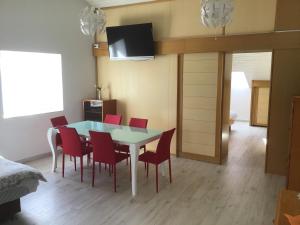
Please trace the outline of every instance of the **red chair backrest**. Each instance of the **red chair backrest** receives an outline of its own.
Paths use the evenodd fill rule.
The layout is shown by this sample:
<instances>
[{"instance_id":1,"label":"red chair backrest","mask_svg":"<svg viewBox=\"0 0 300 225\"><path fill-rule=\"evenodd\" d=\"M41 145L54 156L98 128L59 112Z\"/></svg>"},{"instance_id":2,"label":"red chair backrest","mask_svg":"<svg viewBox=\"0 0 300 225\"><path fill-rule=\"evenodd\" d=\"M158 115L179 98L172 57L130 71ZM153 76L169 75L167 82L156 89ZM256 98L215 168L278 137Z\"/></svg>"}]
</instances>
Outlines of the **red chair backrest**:
<instances>
[{"instance_id":1,"label":"red chair backrest","mask_svg":"<svg viewBox=\"0 0 300 225\"><path fill-rule=\"evenodd\" d=\"M69 154L73 156L81 156L82 154L82 146L80 138L75 128L61 127L57 128L59 129L60 135L62 139L62 146L64 153Z\"/></svg>"},{"instance_id":2,"label":"red chair backrest","mask_svg":"<svg viewBox=\"0 0 300 225\"><path fill-rule=\"evenodd\" d=\"M99 161L104 163L108 163L111 164L116 163L116 155L114 150L113 141L111 137L110 133L103 132L89 131L93 148L93 158L95 161Z\"/></svg>"},{"instance_id":3,"label":"red chair backrest","mask_svg":"<svg viewBox=\"0 0 300 225\"><path fill-rule=\"evenodd\" d=\"M105 116L104 123L114 124L116 125L120 125L121 123L122 117L123 116L119 115L106 114Z\"/></svg>"},{"instance_id":4,"label":"red chair backrest","mask_svg":"<svg viewBox=\"0 0 300 225\"><path fill-rule=\"evenodd\" d=\"M65 116L60 116L58 117L52 118L50 119L53 127L55 127L64 126L68 124L68 122Z\"/></svg>"},{"instance_id":5,"label":"red chair backrest","mask_svg":"<svg viewBox=\"0 0 300 225\"><path fill-rule=\"evenodd\" d=\"M137 118L131 118L129 124L129 126L139 128L147 128L148 119L147 121L147 119Z\"/></svg>"},{"instance_id":6,"label":"red chair backrest","mask_svg":"<svg viewBox=\"0 0 300 225\"><path fill-rule=\"evenodd\" d=\"M68 124L68 122L65 116L60 116L58 117L52 118L50 119L53 127L59 127L64 126ZM60 134L58 133L56 136L56 143L59 147L62 143L62 142Z\"/></svg>"},{"instance_id":7,"label":"red chair backrest","mask_svg":"<svg viewBox=\"0 0 300 225\"><path fill-rule=\"evenodd\" d=\"M170 156L170 146L173 134L174 134L175 128L172 129L167 131L166 131L162 133L158 144L157 147L156 152L159 158L159 159L164 160L168 159Z\"/></svg>"}]
</instances>

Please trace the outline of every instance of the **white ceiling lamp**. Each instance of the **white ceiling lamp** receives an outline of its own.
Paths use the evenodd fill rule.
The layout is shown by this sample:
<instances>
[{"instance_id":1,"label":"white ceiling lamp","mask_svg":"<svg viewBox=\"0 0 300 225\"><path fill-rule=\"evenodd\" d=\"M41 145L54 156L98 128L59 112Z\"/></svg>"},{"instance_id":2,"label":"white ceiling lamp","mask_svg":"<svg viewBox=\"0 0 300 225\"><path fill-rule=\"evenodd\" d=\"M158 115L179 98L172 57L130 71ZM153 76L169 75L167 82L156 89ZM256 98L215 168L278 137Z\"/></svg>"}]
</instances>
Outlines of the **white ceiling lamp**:
<instances>
[{"instance_id":1,"label":"white ceiling lamp","mask_svg":"<svg viewBox=\"0 0 300 225\"><path fill-rule=\"evenodd\" d=\"M234 10L233 0L202 0L201 5L201 16L202 22L205 26L210 27L215 27L213 28L219 27L223 27L230 22L231 22L233 10Z\"/></svg>"},{"instance_id":2,"label":"white ceiling lamp","mask_svg":"<svg viewBox=\"0 0 300 225\"><path fill-rule=\"evenodd\" d=\"M80 27L83 34L85 35L94 37L97 32L99 34L105 30L106 21L106 17L103 10L100 10L102 9L91 6L86 6L80 13Z\"/></svg>"}]
</instances>

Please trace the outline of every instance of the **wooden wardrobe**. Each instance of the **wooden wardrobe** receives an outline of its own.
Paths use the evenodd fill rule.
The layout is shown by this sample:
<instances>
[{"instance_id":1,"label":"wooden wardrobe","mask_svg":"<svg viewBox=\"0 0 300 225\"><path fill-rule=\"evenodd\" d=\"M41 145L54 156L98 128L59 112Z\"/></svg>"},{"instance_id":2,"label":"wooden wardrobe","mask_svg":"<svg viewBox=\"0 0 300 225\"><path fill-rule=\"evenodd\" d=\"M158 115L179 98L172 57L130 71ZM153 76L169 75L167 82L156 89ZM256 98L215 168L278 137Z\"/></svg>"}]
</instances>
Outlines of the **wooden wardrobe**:
<instances>
[{"instance_id":1,"label":"wooden wardrobe","mask_svg":"<svg viewBox=\"0 0 300 225\"><path fill-rule=\"evenodd\" d=\"M250 124L253 126L260 126L267 127L268 125L269 104L270 86L270 81L266 80L253 80L252 83L251 104L251 109Z\"/></svg>"}]
</instances>

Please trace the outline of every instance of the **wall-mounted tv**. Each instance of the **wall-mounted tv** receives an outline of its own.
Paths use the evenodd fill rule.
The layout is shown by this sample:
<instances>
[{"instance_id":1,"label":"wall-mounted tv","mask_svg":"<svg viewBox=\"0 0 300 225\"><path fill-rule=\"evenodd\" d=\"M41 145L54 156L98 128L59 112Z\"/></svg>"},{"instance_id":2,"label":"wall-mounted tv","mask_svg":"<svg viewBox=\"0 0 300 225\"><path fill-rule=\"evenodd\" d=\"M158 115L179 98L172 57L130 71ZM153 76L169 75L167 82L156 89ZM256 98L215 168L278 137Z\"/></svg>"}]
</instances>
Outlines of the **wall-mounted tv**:
<instances>
[{"instance_id":1,"label":"wall-mounted tv","mask_svg":"<svg viewBox=\"0 0 300 225\"><path fill-rule=\"evenodd\" d=\"M152 31L152 23L146 23L144 24L140 24L120 26L110 27L106 28L108 43L110 59L113 60L145 60L154 58L154 45Z\"/></svg>"}]
</instances>

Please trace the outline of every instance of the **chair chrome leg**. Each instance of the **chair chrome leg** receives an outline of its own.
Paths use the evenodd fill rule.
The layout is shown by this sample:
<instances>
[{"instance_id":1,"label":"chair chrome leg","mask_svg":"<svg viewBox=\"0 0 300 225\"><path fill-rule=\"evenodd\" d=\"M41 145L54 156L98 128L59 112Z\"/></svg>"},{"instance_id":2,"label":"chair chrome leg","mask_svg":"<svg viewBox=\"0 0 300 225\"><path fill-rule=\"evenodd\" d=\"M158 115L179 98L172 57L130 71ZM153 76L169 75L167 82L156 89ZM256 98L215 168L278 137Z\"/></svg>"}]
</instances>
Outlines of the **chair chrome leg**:
<instances>
[{"instance_id":1,"label":"chair chrome leg","mask_svg":"<svg viewBox=\"0 0 300 225\"><path fill-rule=\"evenodd\" d=\"M113 165L113 170L114 172L113 171L114 177L114 190L116 193L116 164Z\"/></svg>"},{"instance_id":2,"label":"chair chrome leg","mask_svg":"<svg viewBox=\"0 0 300 225\"><path fill-rule=\"evenodd\" d=\"M95 162L93 159L92 172L92 187L94 187L95 173Z\"/></svg>"},{"instance_id":3,"label":"chair chrome leg","mask_svg":"<svg viewBox=\"0 0 300 225\"><path fill-rule=\"evenodd\" d=\"M149 163L146 163L146 168L147 172L145 173L148 175L146 175L148 179L149 173Z\"/></svg>"},{"instance_id":4,"label":"chair chrome leg","mask_svg":"<svg viewBox=\"0 0 300 225\"><path fill-rule=\"evenodd\" d=\"M158 165L156 165L156 191L158 194Z\"/></svg>"},{"instance_id":5,"label":"chair chrome leg","mask_svg":"<svg viewBox=\"0 0 300 225\"><path fill-rule=\"evenodd\" d=\"M80 159L80 163L81 177L81 182L83 182L83 158L81 155Z\"/></svg>"},{"instance_id":6,"label":"chair chrome leg","mask_svg":"<svg viewBox=\"0 0 300 225\"><path fill-rule=\"evenodd\" d=\"M74 155L74 166L76 172L76 157Z\"/></svg>"},{"instance_id":7,"label":"chair chrome leg","mask_svg":"<svg viewBox=\"0 0 300 225\"><path fill-rule=\"evenodd\" d=\"M64 177L65 161L65 155L63 152L62 157L62 177Z\"/></svg>"},{"instance_id":8,"label":"chair chrome leg","mask_svg":"<svg viewBox=\"0 0 300 225\"><path fill-rule=\"evenodd\" d=\"M172 179L171 166L171 160L169 157L169 175L170 183L172 183Z\"/></svg>"}]
</instances>

